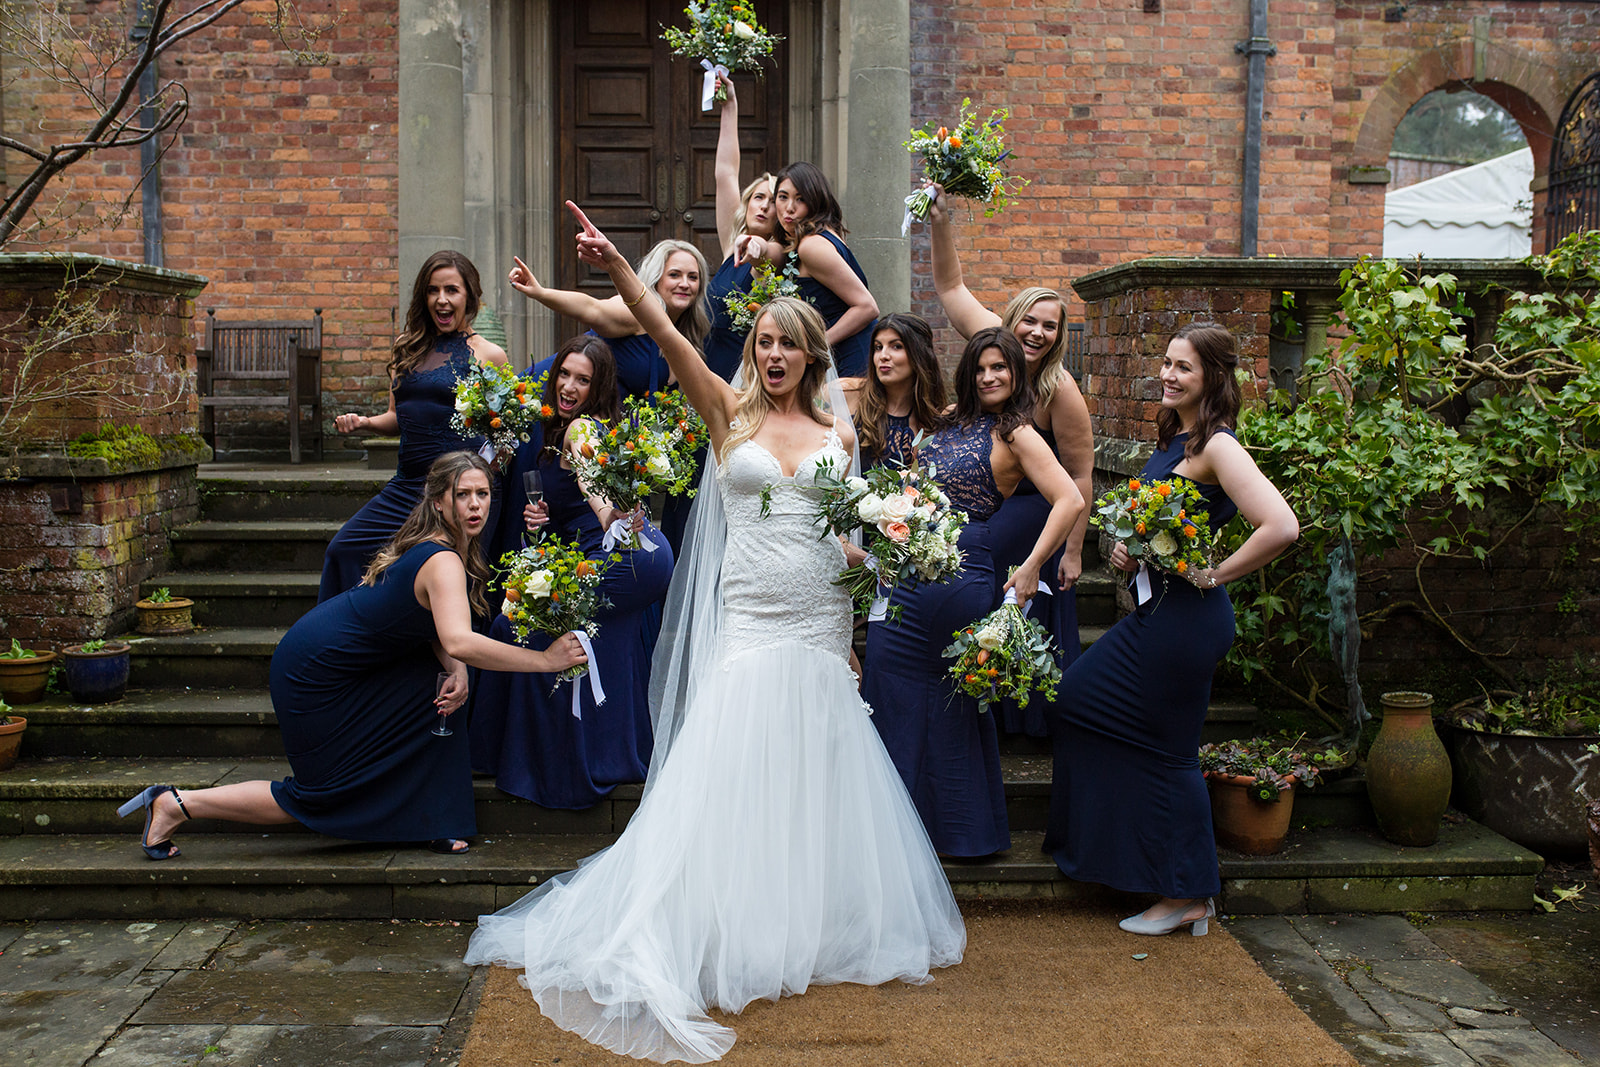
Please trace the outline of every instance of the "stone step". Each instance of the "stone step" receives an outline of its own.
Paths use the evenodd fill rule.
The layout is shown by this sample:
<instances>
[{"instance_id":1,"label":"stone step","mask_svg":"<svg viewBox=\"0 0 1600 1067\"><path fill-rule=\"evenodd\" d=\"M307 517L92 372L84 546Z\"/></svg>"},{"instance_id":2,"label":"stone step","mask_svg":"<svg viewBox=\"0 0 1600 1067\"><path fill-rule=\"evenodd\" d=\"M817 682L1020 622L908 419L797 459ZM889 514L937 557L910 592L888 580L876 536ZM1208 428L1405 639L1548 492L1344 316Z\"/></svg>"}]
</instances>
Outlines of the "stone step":
<instances>
[{"instance_id":1,"label":"stone step","mask_svg":"<svg viewBox=\"0 0 1600 1067\"><path fill-rule=\"evenodd\" d=\"M290 626L316 605L320 584L320 574L312 571L226 572L178 571L142 583L141 594L146 596L161 584L170 589L173 594L194 599L192 617L195 624L219 631L246 619L256 626Z\"/></svg>"},{"instance_id":2,"label":"stone step","mask_svg":"<svg viewBox=\"0 0 1600 1067\"><path fill-rule=\"evenodd\" d=\"M272 652L287 630L286 626L236 627L202 626L186 634L155 637L142 637L135 641L130 664L130 685L138 687L158 687L200 689L265 689L269 681L269 669Z\"/></svg>"},{"instance_id":3,"label":"stone step","mask_svg":"<svg viewBox=\"0 0 1600 1067\"><path fill-rule=\"evenodd\" d=\"M249 464L202 464L198 470L203 519L213 521L307 519L345 521L378 492L394 472L373 471L355 463L324 464L272 467Z\"/></svg>"},{"instance_id":4,"label":"stone step","mask_svg":"<svg viewBox=\"0 0 1600 1067\"><path fill-rule=\"evenodd\" d=\"M397 469L401 439L397 437L369 437L364 440L365 452L365 465L371 470L393 474Z\"/></svg>"},{"instance_id":5,"label":"stone step","mask_svg":"<svg viewBox=\"0 0 1600 1067\"><path fill-rule=\"evenodd\" d=\"M320 573L327 544L342 525L342 519L276 519L272 520L202 521L177 528L172 532L171 541L175 562L179 571L256 571Z\"/></svg>"},{"instance_id":6,"label":"stone step","mask_svg":"<svg viewBox=\"0 0 1600 1067\"><path fill-rule=\"evenodd\" d=\"M613 834L519 835L485 831L464 856L441 856L416 847L342 842L312 834L208 834L181 838L185 855L165 862L148 862L130 834L22 834L0 837L0 910L37 919L238 917L243 918L400 918L467 921L505 906L615 839ZM1463 817L1449 820L1437 845L1415 850L1389 844L1371 830L1347 829L1296 830L1284 852L1269 858L1220 854L1223 887L1218 911L1227 914L1521 910L1531 908L1540 858ZM1041 834L1016 832L1010 851L979 862L946 863L945 870L957 895L964 898L1049 898L1100 902L1113 896L1108 889L1064 879L1040 850Z\"/></svg>"}]
</instances>

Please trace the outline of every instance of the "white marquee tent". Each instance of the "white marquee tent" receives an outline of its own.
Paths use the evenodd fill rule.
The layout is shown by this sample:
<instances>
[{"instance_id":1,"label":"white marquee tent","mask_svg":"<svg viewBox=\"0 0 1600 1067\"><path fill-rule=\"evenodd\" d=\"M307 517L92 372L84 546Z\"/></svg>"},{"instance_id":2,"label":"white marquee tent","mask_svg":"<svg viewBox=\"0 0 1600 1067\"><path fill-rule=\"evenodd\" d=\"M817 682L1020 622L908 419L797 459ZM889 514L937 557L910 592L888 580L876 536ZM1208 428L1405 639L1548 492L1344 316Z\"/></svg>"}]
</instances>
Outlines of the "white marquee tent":
<instances>
[{"instance_id":1,"label":"white marquee tent","mask_svg":"<svg viewBox=\"0 0 1600 1067\"><path fill-rule=\"evenodd\" d=\"M1531 149L1523 149L1388 193L1385 198L1383 257L1393 258L1429 257L1447 259L1474 258L1521 258L1531 254L1532 196L1529 187L1535 173Z\"/></svg>"}]
</instances>

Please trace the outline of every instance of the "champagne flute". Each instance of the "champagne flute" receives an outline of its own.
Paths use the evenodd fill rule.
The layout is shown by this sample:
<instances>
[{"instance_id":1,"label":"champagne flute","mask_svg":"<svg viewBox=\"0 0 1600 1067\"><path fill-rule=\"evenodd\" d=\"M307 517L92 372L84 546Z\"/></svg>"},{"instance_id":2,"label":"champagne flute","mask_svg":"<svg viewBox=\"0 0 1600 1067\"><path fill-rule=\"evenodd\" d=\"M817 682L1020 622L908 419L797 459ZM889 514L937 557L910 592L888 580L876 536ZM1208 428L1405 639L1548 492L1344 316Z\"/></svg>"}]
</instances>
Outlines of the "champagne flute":
<instances>
[{"instance_id":1,"label":"champagne flute","mask_svg":"<svg viewBox=\"0 0 1600 1067\"><path fill-rule=\"evenodd\" d=\"M522 478L526 496L529 503L533 505L542 501L542 476L538 470L528 470L523 472ZM542 537L542 530L532 535L536 540ZM524 545L528 539L528 532L524 531Z\"/></svg>"},{"instance_id":2,"label":"champagne flute","mask_svg":"<svg viewBox=\"0 0 1600 1067\"><path fill-rule=\"evenodd\" d=\"M438 714L437 727L430 732L433 736L446 737L453 736L453 731L448 728L448 714L440 710ZM436 698L441 695L452 676L447 672L440 672L436 675L435 692Z\"/></svg>"}]
</instances>

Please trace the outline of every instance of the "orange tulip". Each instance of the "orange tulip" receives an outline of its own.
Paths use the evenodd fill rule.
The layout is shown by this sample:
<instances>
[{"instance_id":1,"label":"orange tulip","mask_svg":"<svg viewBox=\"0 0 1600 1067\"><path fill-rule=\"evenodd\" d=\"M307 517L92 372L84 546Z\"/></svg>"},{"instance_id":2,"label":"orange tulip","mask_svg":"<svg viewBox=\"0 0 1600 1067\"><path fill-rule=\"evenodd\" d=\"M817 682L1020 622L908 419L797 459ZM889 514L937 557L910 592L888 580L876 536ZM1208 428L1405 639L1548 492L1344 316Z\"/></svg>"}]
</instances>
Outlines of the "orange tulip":
<instances>
[{"instance_id":1,"label":"orange tulip","mask_svg":"<svg viewBox=\"0 0 1600 1067\"><path fill-rule=\"evenodd\" d=\"M982 666L988 661L990 653L987 649L980 649L976 657L976 661L978 665Z\"/></svg>"},{"instance_id":2,"label":"orange tulip","mask_svg":"<svg viewBox=\"0 0 1600 1067\"><path fill-rule=\"evenodd\" d=\"M1135 525L1135 532L1140 535L1146 534L1146 523L1140 522Z\"/></svg>"},{"instance_id":3,"label":"orange tulip","mask_svg":"<svg viewBox=\"0 0 1600 1067\"><path fill-rule=\"evenodd\" d=\"M504 592L505 599L514 602L520 599L521 593L516 587L507 587Z\"/></svg>"},{"instance_id":4,"label":"orange tulip","mask_svg":"<svg viewBox=\"0 0 1600 1067\"><path fill-rule=\"evenodd\" d=\"M497 416L490 419L490 424L491 428L497 430L502 428L503 424L500 417Z\"/></svg>"},{"instance_id":5,"label":"orange tulip","mask_svg":"<svg viewBox=\"0 0 1600 1067\"><path fill-rule=\"evenodd\" d=\"M942 141L947 139L948 133L947 128L943 126L940 126L937 132L937 138Z\"/></svg>"}]
</instances>

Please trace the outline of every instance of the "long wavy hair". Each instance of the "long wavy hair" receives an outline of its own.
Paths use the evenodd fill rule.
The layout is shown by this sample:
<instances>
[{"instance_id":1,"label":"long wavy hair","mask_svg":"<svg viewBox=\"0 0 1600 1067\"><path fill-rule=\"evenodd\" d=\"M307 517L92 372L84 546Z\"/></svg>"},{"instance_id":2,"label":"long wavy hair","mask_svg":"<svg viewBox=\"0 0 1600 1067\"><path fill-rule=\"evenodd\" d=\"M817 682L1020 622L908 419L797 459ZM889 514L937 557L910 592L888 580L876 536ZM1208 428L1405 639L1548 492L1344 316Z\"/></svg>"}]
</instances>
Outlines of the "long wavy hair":
<instances>
[{"instance_id":1,"label":"long wavy hair","mask_svg":"<svg viewBox=\"0 0 1600 1067\"><path fill-rule=\"evenodd\" d=\"M771 314L781 334L800 342L810 358L798 387L800 405L821 425L830 425L830 420L819 408L819 401L831 362L831 352L826 339L826 326L820 314L808 303L791 297L779 296L760 309L755 317L756 327L747 335L742 358L741 378L742 384L738 392L736 413L718 456L718 461L724 463L735 447L758 432L773 405L755 361L756 337L762 317Z\"/></svg>"},{"instance_id":2,"label":"long wavy hair","mask_svg":"<svg viewBox=\"0 0 1600 1067\"><path fill-rule=\"evenodd\" d=\"M438 331L428 310L427 287L434 272L442 268L453 267L460 273L465 286L467 298L462 328L469 328L480 310L482 289L479 273L473 263L463 254L450 248L434 252L426 259L415 278L411 299L406 312L404 329L394 343L388 369L393 377L398 378L410 374L434 349L441 335Z\"/></svg>"},{"instance_id":3,"label":"long wavy hair","mask_svg":"<svg viewBox=\"0 0 1600 1067\"><path fill-rule=\"evenodd\" d=\"M693 303L682 313L674 324L680 333L698 350L703 352L704 341L711 327L707 295L710 276L704 256L695 245L681 240L668 239L659 242L642 258L636 270L636 274L648 292L665 306L657 287L665 272L668 259L674 252L684 252L692 256L699 272L699 290Z\"/></svg>"},{"instance_id":4,"label":"long wavy hair","mask_svg":"<svg viewBox=\"0 0 1600 1067\"><path fill-rule=\"evenodd\" d=\"M620 412L614 354L605 340L594 334L586 333L571 338L561 346L546 374L544 390L541 399L555 414L544 426L545 449L556 454L560 453L566 432L572 422L585 417L603 421L613 421ZM563 418L556 403L560 371L569 357L580 353L590 360L592 368L589 394L570 417Z\"/></svg>"},{"instance_id":5,"label":"long wavy hair","mask_svg":"<svg viewBox=\"0 0 1600 1067\"><path fill-rule=\"evenodd\" d=\"M1234 429L1243 397L1235 374L1239 360L1237 341L1230 331L1220 325L1202 322L1190 324L1179 329L1171 339L1184 339L1193 346L1200 359L1203 388L1194 429L1185 444L1185 457L1193 457L1202 451L1212 435L1220 428ZM1165 449L1182 430L1181 419L1175 410L1163 407L1157 417L1157 449Z\"/></svg>"},{"instance_id":6,"label":"long wavy hair","mask_svg":"<svg viewBox=\"0 0 1600 1067\"><path fill-rule=\"evenodd\" d=\"M924 319L908 313L890 313L879 318L873 330L873 340L884 330L894 333L905 347L913 378L911 420L923 431L931 433L941 428L945 421L944 410L948 404L945 383L934 351L932 329ZM884 446L884 425L888 404L887 391L877 375L876 360L869 360L868 370L858 404L856 421L859 445L863 456L879 457Z\"/></svg>"},{"instance_id":7,"label":"long wavy hair","mask_svg":"<svg viewBox=\"0 0 1600 1067\"><path fill-rule=\"evenodd\" d=\"M1001 315L1003 328L1014 332L1018 323L1037 303L1049 301L1058 304L1058 329L1053 345L1043 353L1037 368L1029 368L1038 406L1047 409L1063 377L1070 375L1065 364L1065 351L1068 334L1067 325L1064 320L1066 304L1057 290L1040 287L1029 287L1020 291L1008 302Z\"/></svg>"},{"instance_id":8,"label":"long wavy hair","mask_svg":"<svg viewBox=\"0 0 1600 1067\"><path fill-rule=\"evenodd\" d=\"M967 429L985 414L976 385L980 356L988 349L997 349L1005 361L1012 379L1012 393L996 416L995 430L1003 440L1010 442L1016 429L1031 422L1036 396L1028 374L1025 355L1021 343L1010 330L1002 326L983 329L974 333L967 343L954 375L956 402L949 419Z\"/></svg>"},{"instance_id":9,"label":"long wavy hair","mask_svg":"<svg viewBox=\"0 0 1600 1067\"><path fill-rule=\"evenodd\" d=\"M455 522L454 495L461 476L472 469L483 473L493 487L493 476L489 465L475 452L460 450L444 453L435 460L426 476L422 498L391 541L375 557L363 576L362 585L376 585L385 571L410 549L423 542L444 538L453 546L459 532ZM467 572L469 602L474 613L480 615L490 614L486 590L491 573L480 544L480 534L469 540L463 561ZM445 504L442 513L435 505L441 502Z\"/></svg>"},{"instance_id":10,"label":"long wavy hair","mask_svg":"<svg viewBox=\"0 0 1600 1067\"><path fill-rule=\"evenodd\" d=\"M821 170L809 162L799 161L786 165L775 177L774 192L787 179L794 185L797 195L809 208L808 214L797 223L797 233L789 234L779 221L774 232L775 237L782 234L786 244L795 246L805 237L827 228L842 238L849 233L844 224L842 209L826 177Z\"/></svg>"},{"instance_id":11,"label":"long wavy hair","mask_svg":"<svg viewBox=\"0 0 1600 1067\"><path fill-rule=\"evenodd\" d=\"M733 227L735 234L741 235L746 232L745 228L750 200L755 193L764 187L768 193L769 198L775 195L776 187L776 178L769 172L763 172L748 184L741 192L738 205L733 216ZM774 218L773 225L775 230L781 228Z\"/></svg>"}]
</instances>

